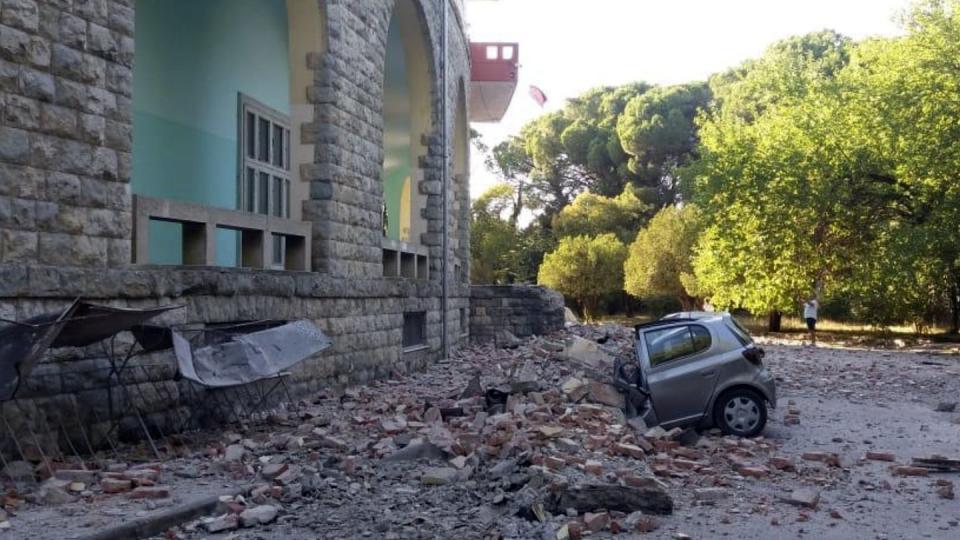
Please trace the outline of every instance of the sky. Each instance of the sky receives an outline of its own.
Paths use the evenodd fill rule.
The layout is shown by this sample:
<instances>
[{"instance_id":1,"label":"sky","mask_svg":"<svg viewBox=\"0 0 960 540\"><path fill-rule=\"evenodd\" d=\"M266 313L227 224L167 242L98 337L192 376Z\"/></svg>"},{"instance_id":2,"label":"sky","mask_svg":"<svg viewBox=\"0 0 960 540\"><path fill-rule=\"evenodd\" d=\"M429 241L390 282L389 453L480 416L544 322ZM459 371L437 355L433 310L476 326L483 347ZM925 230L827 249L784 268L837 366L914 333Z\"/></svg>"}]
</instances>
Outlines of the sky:
<instances>
[{"instance_id":1,"label":"sky","mask_svg":"<svg viewBox=\"0 0 960 540\"><path fill-rule=\"evenodd\" d=\"M872 36L890 36L900 33L895 17L909 6L909 0L466 0L466 18L471 42L498 41L519 43L519 84L509 109L500 123L476 123L471 126L482 134L484 142L492 148L539 115L561 108L566 100L596 86L616 85L637 81L666 85L706 79L709 75L760 55L769 44L786 37L830 28L857 40ZM483 165L483 157L474 152L471 161L471 193L474 198L498 180ZM549 99L542 109L528 94L529 85L540 87Z\"/></svg>"}]
</instances>

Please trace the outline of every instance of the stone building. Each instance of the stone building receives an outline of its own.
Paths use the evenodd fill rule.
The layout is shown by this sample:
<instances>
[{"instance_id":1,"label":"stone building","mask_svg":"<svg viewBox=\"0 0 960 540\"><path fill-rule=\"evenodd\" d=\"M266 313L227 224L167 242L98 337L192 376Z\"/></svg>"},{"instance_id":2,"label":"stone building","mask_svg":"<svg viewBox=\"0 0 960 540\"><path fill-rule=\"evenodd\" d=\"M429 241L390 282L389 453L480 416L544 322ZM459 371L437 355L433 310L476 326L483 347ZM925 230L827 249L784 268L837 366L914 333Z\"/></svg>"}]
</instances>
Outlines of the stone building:
<instances>
[{"instance_id":1,"label":"stone building","mask_svg":"<svg viewBox=\"0 0 960 540\"><path fill-rule=\"evenodd\" d=\"M472 99L484 121L502 116L515 87L518 49L512 44L470 44L464 30L462 3L456 0L0 0L0 318L18 320L63 308L74 298L118 306L184 305L161 320L169 325L199 325L268 319L310 318L335 341L331 350L300 365L291 376L293 389L302 393L325 385L355 383L417 369L468 341L470 333L468 141ZM38 415L64 404L98 408L107 365L100 347L58 352L38 366L18 397L34 404ZM541 290L483 289L483 305L473 310L485 336L493 335L501 323L521 332L551 326L527 321L543 304L555 314L557 297ZM125 384L163 387L143 398L143 411L158 423L182 390L170 352L137 357L142 367Z\"/></svg>"}]
</instances>

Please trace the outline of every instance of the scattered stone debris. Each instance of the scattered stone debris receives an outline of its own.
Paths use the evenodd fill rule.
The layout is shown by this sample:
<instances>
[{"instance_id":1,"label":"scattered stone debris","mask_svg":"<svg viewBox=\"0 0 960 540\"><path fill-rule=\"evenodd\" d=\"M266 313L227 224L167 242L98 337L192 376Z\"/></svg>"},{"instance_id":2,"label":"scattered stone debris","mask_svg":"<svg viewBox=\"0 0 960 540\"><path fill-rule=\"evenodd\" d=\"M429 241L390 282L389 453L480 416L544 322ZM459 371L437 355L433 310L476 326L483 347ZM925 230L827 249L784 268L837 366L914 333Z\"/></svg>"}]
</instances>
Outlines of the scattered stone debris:
<instances>
[{"instance_id":1,"label":"scattered stone debris","mask_svg":"<svg viewBox=\"0 0 960 540\"><path fill-rule=\"evenodd\" d=\"M799 506L811 509L815 509L818 505L820 500L820 492L809 489L801 488L792 491L788 497L784 498L784 501L792 505Z\"/></svg>"},{"instance_id":2,"label":"scattered stone debris","mask_svg":"<svg viewBox=\"0 0 960 540\"><path fill-rule=\"evenodd\" d=\"M173 528L167 538L193 540L216 534L243 539L297 537L297 531L321 531L328 537L408 538L421 537L505 539L536 538L583 538L656 533L663 537L683 538L691 529L680 530L670 512L715 512L720 526L756 515L777 528L821 518L841 527L856 520L856 512L829 493L839 485L856 481L864 491L928 493L931 498L953 499L953 482L922 477L952 470L955 461L937 455L897 464L902 447L858 440L856 435L801 442L806 452L786 449L781 438L736 439L711 431L651 426L623 414L624 396L608 382L615 358L633 357L631 329L570 325L566 333L523 340L507 340L462 351L424 373L382 380L365 387L324 390L259 424L198 436L191 453L162 464L136 459L95 464L54 464L52 474L29 462L9 462L3 476L26 487L22 499L8 492L0 516L0 528L17 526L17 510L34 503L75 509L87 501L119 500L142 509L159 508L184 494L185 485L248 486L243 495L222 498L216 514ZM829 366L831 377L803 378L791 370L780 371L785 389L828 388L833 374L859 391L861 372ZM781 430L799 429L802 407L805 428L821 419L791 400L771 420ZM901 478L852 477L854 470L883 471L887 467ZM767 494L756 498L744 494L765 489ZM822 512L821 492L832 508Z\"/></svg>"},{"instance_id":3,"label":"scattered stone debris","mask_svg":"<svg viewBox=\"0 0 960 540\"><path fill-rule=\"evenodd\" d=\"M939 497L943 499L953 500L955 498L954 489L954 483L951 481L943 479L939 479L935 481L936 491Z\"/></svg>"}]
</instances>

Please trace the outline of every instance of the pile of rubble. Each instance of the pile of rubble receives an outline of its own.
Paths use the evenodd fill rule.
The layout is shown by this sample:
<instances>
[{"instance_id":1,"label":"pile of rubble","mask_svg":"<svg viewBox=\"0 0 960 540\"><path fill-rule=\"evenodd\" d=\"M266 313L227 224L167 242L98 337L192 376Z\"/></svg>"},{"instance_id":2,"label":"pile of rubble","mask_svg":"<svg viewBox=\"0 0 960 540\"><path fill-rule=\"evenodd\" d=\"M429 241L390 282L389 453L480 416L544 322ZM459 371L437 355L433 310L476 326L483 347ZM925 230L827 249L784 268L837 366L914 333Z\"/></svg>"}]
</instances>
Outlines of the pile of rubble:
<instances>
[{"instance_id":1,"label":"pile of rubble","mask_svg":"<svg viewBox=\"0 0 960 540\"><path fill-rule=\"evenodd\" d=\"M574 539L591 535L640 534L658 529L676 508L723 507L719 523L728 523L739 513L766 516L771 525L779 525L785 508L796 508L795 520L804 521L823 504L820 492L850 483L852 468L871 462L889 463L891 481L957 465L949 459L899 465L893 455L874 449L857 462L843 463L839 454L817 450L787 456L779 440L722 438L719 433L645 426L640 419L625 417L623 396L608 382L614 360L634 355L631 330L616 326L573 326L556 335L470 348L422 373L361 387L327 391L272 416L268 422L227 433L195 434L188 443L169 447L181 456L162 463L109 461L86 470L58 465L51 476L29 463L7 464L7 476L45 480L25 495L10 489L3 499L0 528L16 525L14 516L32 504L109 505L111 500L147 501L152 509L199 485L226 491L213 514L170 529L165 538L191 538L230 531L234 538L282 538L320 530L330 537L414 538L427 537ZM799 425L804 419L797 404L787 401L783 425ZM775 485L779 495L743 496L754 485ZM934 487L941 498L953 498L953 483L939 479ZM883 480L864 489L889 489L890 482ZM843 519L837 509L828 507L831 516Z\"/></svg>"}]
</instances>

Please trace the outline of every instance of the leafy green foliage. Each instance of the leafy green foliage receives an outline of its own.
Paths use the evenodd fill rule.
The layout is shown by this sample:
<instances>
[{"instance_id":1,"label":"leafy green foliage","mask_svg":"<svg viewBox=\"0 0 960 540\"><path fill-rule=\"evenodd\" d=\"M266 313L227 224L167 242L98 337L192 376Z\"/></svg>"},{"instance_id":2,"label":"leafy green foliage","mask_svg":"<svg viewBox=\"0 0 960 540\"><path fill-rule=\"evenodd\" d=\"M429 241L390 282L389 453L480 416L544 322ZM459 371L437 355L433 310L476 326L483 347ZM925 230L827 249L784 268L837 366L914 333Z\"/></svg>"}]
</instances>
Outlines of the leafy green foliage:
<instances>
[{"instance_id":1,"label":"leafy green foliage","mask_svg":"<svg viewBox=\"0 0 960 540\"><path fill-rule=\"evenodd\" d=\"M695 205L687 205L682 208L671 206L662 209L637 235L629 250L629 255L625 264L625 291L632 295L641 298L663 295L674 296L687 310L699 307L698 288L692 267L693 249L699 237L701 226L701 212Z\"/></svg>"},{"instance_id":2,"label":"leafy green foliage","mask_svg":"<svg viewBox=\"0 0 960 540\"><path fill-rule=\"evenodd\" d=\"M634 188L628 185L618 197L606 197L588 192L579 195L553 219L553 230L558 237L573 236L596 236L606 233L613 233L624 243L629 242L636 235L636 231L646 222L651 206L638 197Z\"/></svg>"},{"instance_id":3,"label":"leafy green foliage","mask_svg":"<svg viewBox=\"0 0 960 540\"><path fill-rule=\"evenodd\" d=\"M471 281L476 284L497 284L521 282L534 282L544 254L554 247L553 236L534 224L520 231L515 225L516 205L516 192L510 184L502 183L491 187L474 201L472 206L471 245Z\"/></svg>"},{"instance_id":4,"label":"leafy green foliage","mask_svg":"<svg viewBox=\"0 0 960 540\"><path fill-rule=\"evenodd\" d=\"M632 240L625 281L626 290L636 296L670 295L689 307L703 297L719 308L745 308L755 313L798 312L800 301L817 290L837 311L880 326L909 320L919 326L950 314L952 327L960 326L960 80L960 0L918 0L903 19L904 36L855 42L830 30L782 39L760 56L702 82L660 88L643 83L595 89L525 126L518 135L493 149L488 164L508 185L482 197L474 214L474 272L497 281L532 279L559 289L594 315L603 297L616 293L623 279L598 261L615 258L615 246ZM520 211L532 211L537 219L525 229L518 226Z\"/></svg>"},{"instance_id":5,"label":"leafy green foliage","mask_svg":"<svg viewBox=\"0 0 960 540\"><path fill-rule=\"evenodd\" d=\"M588 319L594 319L598 314L598 307L605 296L623 289L623 266L627 253L626 246L614 235L608 233L597 237L579 236L568 237L560 240L557 249L545 256L539 271L538 283L552 288L575 300L583 309L584 316Z\"/></svg>"},{"instance_id":6,"label":"leafy green foliage","mask_svg":"<svg viewBox=\"0 0 960 540\"><path fill-rule=\"evenodd\" d=\"M685 165L694 157L697 143L697 132L694 121L698 113L710 101L711 93L707 84L699 82L669 87L657 87L630 100L618 120L617 131L624 149L630 157L628 164L629 170L638 176L639 184L657 189L660 204L674 203L677 185L677 169Z\"/></svg>"},{"instance_id":7,"label":"leafy green foliage","mask_svg":"<svg viewBox=\"0 0 960 540\"><path fill-rule=\"evenodd\" d=\"M519 134L496 146L487 161L487 166L517 188L526 208L539 213L545 226L580 194L588 191L598 196L616 197L629 185L645 189L650 193L636 192L637 196L646 202L659 202L663 197L659 195L668 167L683 160L675 156L677 146L692 147L694 140L679 140L691 136L692 121L695 111L684 99L692 96L691 92L662 91L642 82L617 87L597 88L569 101L563 109L543 116L524 126ZM630 104L638 97L651 92L656 94L649 101L650 118L641 136L646 146L642 157L631 155L624 149L619 126ZM657 130L659 114L668 120L665 129ZM700 84L700 94L708 93L706 86ZM682 111L670 111L670 107L687 107ZM677 127L680 123L686 130L678 134Z\"/></svg>"}]
</instances>

